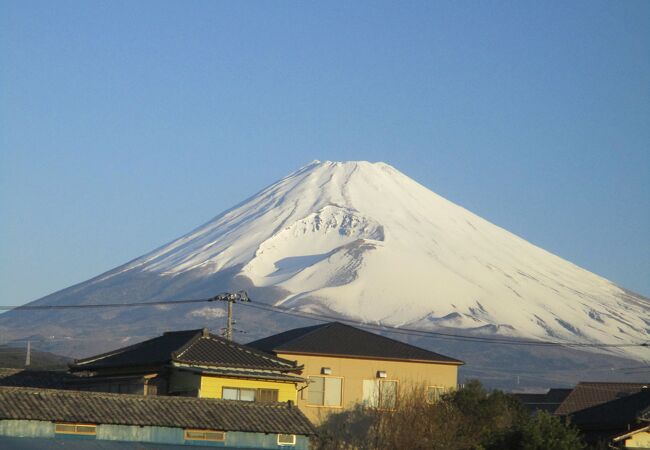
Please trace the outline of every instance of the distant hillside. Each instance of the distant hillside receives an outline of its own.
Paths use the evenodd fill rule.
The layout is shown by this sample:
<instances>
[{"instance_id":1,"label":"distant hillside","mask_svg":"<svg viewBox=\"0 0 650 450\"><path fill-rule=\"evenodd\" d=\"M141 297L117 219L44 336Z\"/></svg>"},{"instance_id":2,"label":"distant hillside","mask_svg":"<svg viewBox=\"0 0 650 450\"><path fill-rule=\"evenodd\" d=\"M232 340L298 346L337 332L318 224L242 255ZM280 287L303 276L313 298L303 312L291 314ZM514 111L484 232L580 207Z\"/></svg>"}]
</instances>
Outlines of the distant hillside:
<instances>
[{"instance_id":1,"label":"distant hillside","mask_svg":"<svg viewBox=\"0 0 650 450\"><path fill-rule=\"evenodd\" d=\"M0 334L7 341L38 342L41 349L73 357L85 357L157 336L165 331L206 327L218 329L225 324L224 303L184 303L137 306L132 303L186 299L208 299L223 291L247 290L253 303L236 307L237 328L249 341L296 327L312 325L314 321L285 314L285 309L360 322L475 337L469 340L421 339L426 348L466 361L465 375L487 377L495 386L572 385L578 381L627 376L624 368L642 366L650 357L650 349L642 345L650 339L650 299L631 292L550 253L452 203L384 163L315 161L282 179L178 239L114 269L19 308L0 314ZM503 345L504 337L567 344L564 348ZM123 308L87 308L102 303L131 305ZM277 314L268 313L270 307L281 307ZM58 305L78 308L49 308Z\"/></svg>"},{"instance_id":2,"label":"distant hillside","mask_svg":"<svg viewBox=\"0 0 650 450\"><path fill-rule=\"evenodd\" d=\"M52 353L36 350L32 348L31 353L31 363L29 368L34 369L47 369L51 370L62 369L67 369L67 364L73 360L63 356ZM9 368L25 368L26 354L26 347L14 347L5 345L0 347L0 367Z\"/></svg>"}]
</instances>

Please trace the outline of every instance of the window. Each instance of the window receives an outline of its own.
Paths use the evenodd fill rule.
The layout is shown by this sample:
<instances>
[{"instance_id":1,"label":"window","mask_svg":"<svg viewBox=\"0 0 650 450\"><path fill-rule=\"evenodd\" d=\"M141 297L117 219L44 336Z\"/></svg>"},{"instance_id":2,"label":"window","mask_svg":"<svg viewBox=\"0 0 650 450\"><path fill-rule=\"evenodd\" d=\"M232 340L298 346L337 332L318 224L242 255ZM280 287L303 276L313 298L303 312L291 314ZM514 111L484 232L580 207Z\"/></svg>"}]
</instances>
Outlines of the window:
<instances>
[{"instance_id":1,"label":"window","mask_svg":"<svg viewBox=\"0 0 650 450\"><path fill-rule=\"evenodd\" d=\"M59 423L55 423L55 433L62 434L90 435L96 435L96 425L92 424L77 424Z\"/></svg>"},{"instance_id":2,"label":"window","mask_svg":"<svg viewBox=\"0 0 650 450\"><path fill-rule=\"evenodd\" d=\"M184 439L187 440L209 441L216 442L224 442L226 437L226 433L222 431L207 430L186 429L184 432Z\"/></svg>"},{"instance_id":3,"label":"window","mask_svg":"<svg viewBox=\"0 0 650 450\"><path fill-rule=\"evenodd\" d=\"M278 445L282 446L295 445L296 443L296 435L292 434L278 434L277 441Z\"/></svg>"},{"instance_id":4,"label":"window","mask_svg":"<svg viewBox=\"0 0 650 450\"><path fill-rule=\"evenodd\" d=\"M258 389L257 396L257 401L265 403L270 402L278 402L278 390L274 389Z\"/></svg>"},{"instance_id":5,"label":"window","mask_svg":"<svg viewBox=\"0 0 650 450\"><path fill-rule=\"evenodd\" d=\"M240 388L224 387L222 390L222 398L228 400L236 400L256 402L278 402L278 389L250 389Z\"/></svg>"},{"instance_id":6,"label":"window","mask_svg":"<svg viewBox=\"0 0 650 450\"><path fill-rule=\"evenodd\" d=\"M438 402L441 398L445 391L445 388L440 386L431 386L427 387L426 397L426 401L431 404Z\"/></svg>"},{"instance_id":7,"label":"window","mask_svg":"<svg viewBox=\"0 0 650 450\"><path fill-rule=\"evenodd\" d=\"M397 381L381 380L380 382L379 408L384 408L389 409L395 407L397 394Z\"/></svg>"},{"instance_id":8,"label":"window","mask_svg":"<svg viewBox=\"0 0 650 450\"><path fill-rule=\"evenodd\" d=\"M234 388L224 387L222 391L222 399L232 400L255 401L255 389L248 389Z\"/></svg>"},{"instance_id":9,"label":"window","mask_svg":"<svg viewBox=\"0 0 650 450\"><path fill-rule=\"evenodd\" d=\"M398 382L394 380L375 379L373 380L363 380L363 402L366 406L384 409L389 409L394 408L396 403Z\"/></svg>"},{"instance_id":10,"label":"window","mask_svg":"<svg viewBox=\"0 0 650 450\"><path fill-rule=\"evenodd\" d=\"M341 406L342 400L342 378L336 377L330 377L310 376L307 391L307 401L308 405L321 406Z\"/></svg>"}]
</instances>

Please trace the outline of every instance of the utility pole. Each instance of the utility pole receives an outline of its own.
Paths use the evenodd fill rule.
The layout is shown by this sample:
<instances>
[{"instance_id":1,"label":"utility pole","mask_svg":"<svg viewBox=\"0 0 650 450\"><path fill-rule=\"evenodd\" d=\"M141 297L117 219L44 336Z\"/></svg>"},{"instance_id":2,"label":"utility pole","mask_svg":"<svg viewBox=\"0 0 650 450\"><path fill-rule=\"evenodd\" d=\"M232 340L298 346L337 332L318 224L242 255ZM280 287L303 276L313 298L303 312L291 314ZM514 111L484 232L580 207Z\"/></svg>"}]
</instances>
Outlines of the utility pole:
<instances>
[{"instance_id":1,"label":"utility pole","mask_svg":"<svg viewBox=\"0 0 650 450\"><path fill-rule=\"evenodd\" d=\"M242 290L235 293L223 293L219 294L211 299L209 301L224 301L228 303L227 326L225 332L225 338L232 341L233 323L233 304L237 302L250 302L250 299L245 291Z\"/></svg>"},{"instance_id":2,"label":"utility pole","mask_svg":"<svg viewBox=\"0 0 650 450\"><path fill-rule=\"evenodd\" d=\"M27 344L26 356L25 365L26 367L30 366L31 362L31 341L29 340L28 339Z\"/></svg>"}]
</instances>

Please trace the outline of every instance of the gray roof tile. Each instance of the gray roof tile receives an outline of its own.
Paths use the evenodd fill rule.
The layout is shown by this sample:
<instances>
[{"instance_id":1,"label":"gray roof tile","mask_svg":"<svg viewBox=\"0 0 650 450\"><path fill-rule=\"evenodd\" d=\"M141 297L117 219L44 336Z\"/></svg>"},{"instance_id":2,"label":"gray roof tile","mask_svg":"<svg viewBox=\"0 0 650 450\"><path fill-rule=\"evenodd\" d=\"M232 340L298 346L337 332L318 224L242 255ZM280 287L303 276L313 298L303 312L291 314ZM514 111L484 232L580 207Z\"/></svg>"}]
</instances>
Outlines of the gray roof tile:
<instances>
[{"instance_id":1,"label":"gray roof tile","mask_svg":"<svg viewBox=\"0 0 650 450\"><path fill-rule=\"evenodd\" d=\"M180 397L150 396L73 391L64 390L0 387L0 419L54 421L99 424L151 426L205 429L232 431L310 435L314 434L314 427L298 408L287 403L262 403Z\"/></svg>"}]
</instances>

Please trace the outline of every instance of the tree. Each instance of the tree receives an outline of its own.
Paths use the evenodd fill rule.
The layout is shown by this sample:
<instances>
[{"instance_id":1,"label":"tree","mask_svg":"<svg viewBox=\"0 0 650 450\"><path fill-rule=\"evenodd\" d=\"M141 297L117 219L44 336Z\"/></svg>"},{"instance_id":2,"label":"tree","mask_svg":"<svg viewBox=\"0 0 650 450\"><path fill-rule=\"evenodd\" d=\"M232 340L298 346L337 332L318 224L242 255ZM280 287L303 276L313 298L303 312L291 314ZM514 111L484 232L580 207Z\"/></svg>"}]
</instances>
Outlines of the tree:
<instances>
[{"instance_id":1,"label":"tree","mask_svg":"<svg viewBox=\"0 0 650 450\"><path fill-rule=\"evenodd\" d=\"M530 418L517 398L499 391L488 391L477 381L469 383L463 388L443 396L439 402L427 403L426 386L419 386L403 389L398 393L394 408L390 410L370 408L359 405L337 414L331 414L319 427L320 438L314 448L321 450L399 450L407 448L411 450L581 450L585 448L577 430L565 424L562 420L545 412Z\"/></svg>"},{"instance_id":2,"label":"tree","mask_svg":"<svg viewBox=\"0 0 650 450\"><path fill-rule=\"evenodd\" d=\"M550 414L544 411L537 414L531 419L525 423L521 429L521 444L520 448L523 450L580 450L586 448L584 444L578 430L568 424L566 424L558 417Z\"/></svg>"}]
</instances>

